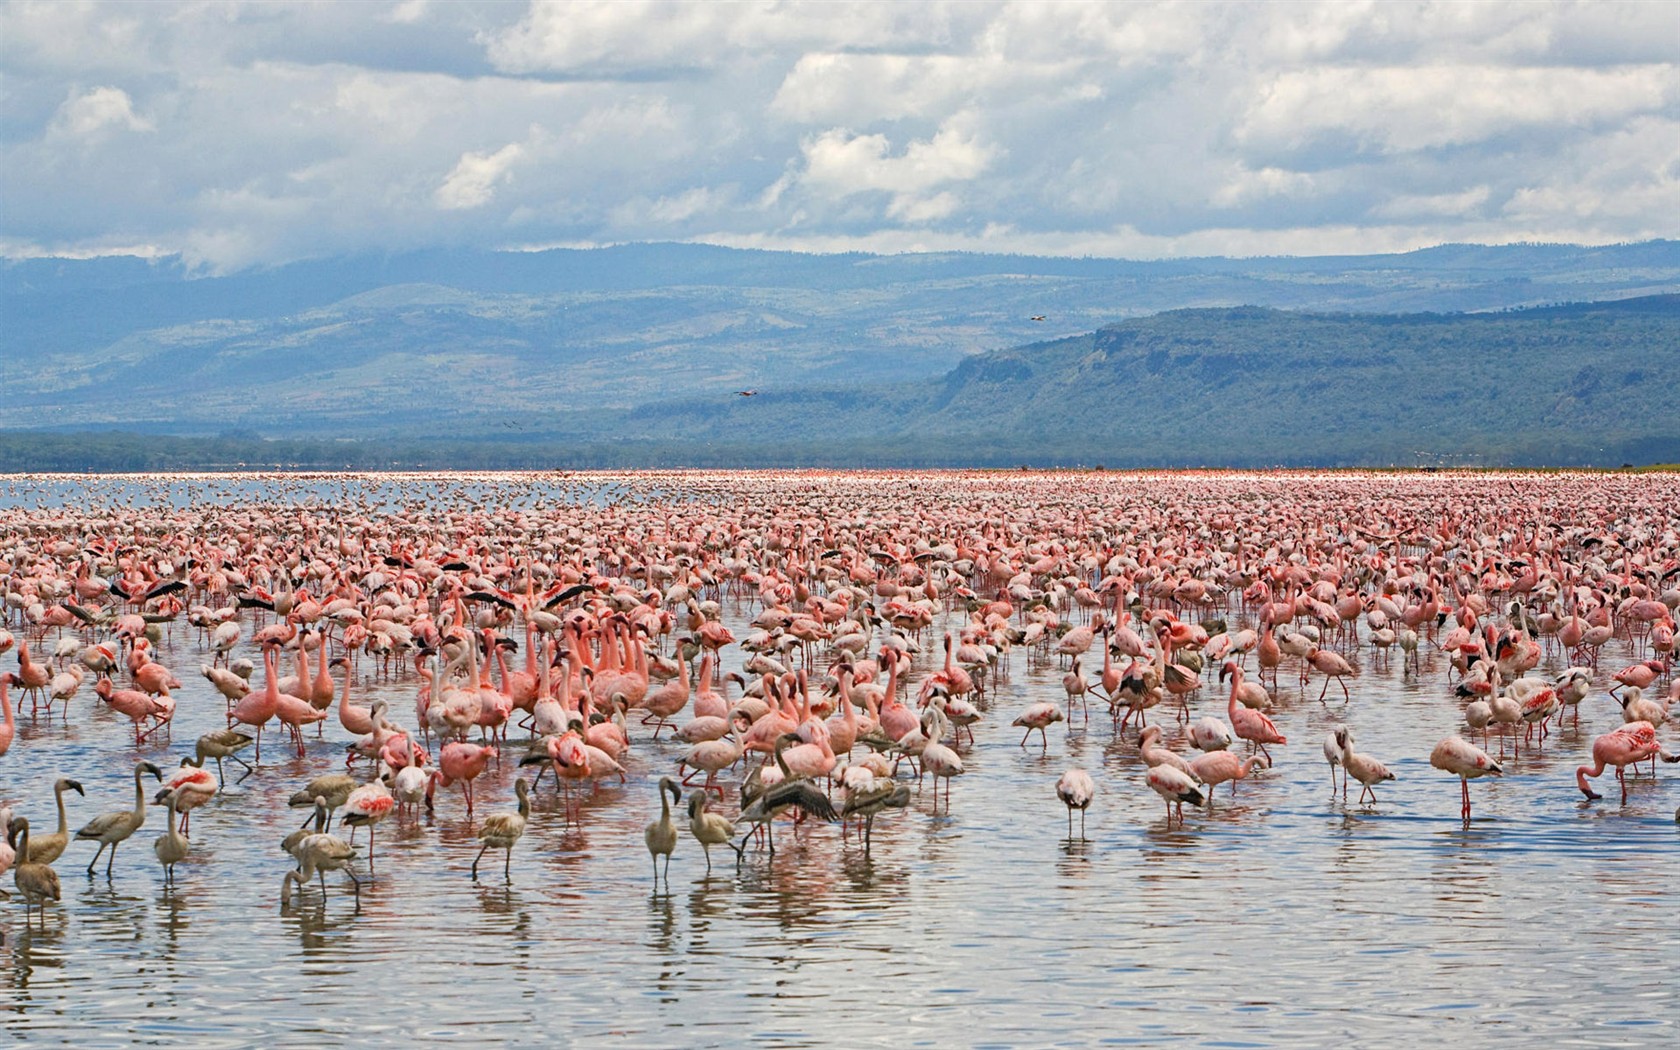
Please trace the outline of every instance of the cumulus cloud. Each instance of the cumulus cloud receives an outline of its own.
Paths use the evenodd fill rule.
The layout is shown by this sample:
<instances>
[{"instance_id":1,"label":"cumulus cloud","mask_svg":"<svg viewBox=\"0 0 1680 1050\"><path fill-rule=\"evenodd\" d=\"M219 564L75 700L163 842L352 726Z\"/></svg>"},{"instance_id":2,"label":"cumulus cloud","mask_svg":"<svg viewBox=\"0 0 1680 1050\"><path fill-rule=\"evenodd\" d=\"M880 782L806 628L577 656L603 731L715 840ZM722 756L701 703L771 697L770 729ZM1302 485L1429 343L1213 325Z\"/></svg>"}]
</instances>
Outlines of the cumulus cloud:
<instances>
[{"instance_id":1,"label":"cumulus cloud","mask_svg":"<svg viewBox=\"0 0 1680 1050\"><path fill-rule=\"evenodd\" d=\"M53 121L53 130L73 136L87 136L112 128L131 131L154 131L154 125L134 112L132 99L125 91L114 87L98 87L83 93L73 94L60 108Z\"/></svg>"},{"instance_id":2,"label":"cumulus cloud","mask_svg":"<svg viewBox=\"0 0 1680 1050\"><path fill-rule=\"evenodd\" d=\"M1633 117L1680 103L1680 67L1651 65L1607 70L1444 66L1367 68L1335 67L1282 73L1270 82L1238 132L1245 139L1296 149L1324 133L1347 132L1365 147L1393 154L1460 145L1536 128L1580 128L1622 123Z\"/></svg>"},{"instance_id":3,"label":"cumulus cloud","mask_svg":"<svg viewBox=\"0 0 1680 1050\"><path fill-rule=\"evenodd\" d=\"M157 248L214 271L349 251L668 239L820 250L952 249L1142 255L1396 250L1449 240L1621 240L1680 235L1680 24L1659 4L1109 3L1098 0L827 4L618 2L533 3L404 1L362 5L23 2L0 5L9 118L0 126L0 252L15 255Z\"/></svg>"},{"instance_id":4,"label":"cumulus cloud","mask_svg":"<svg viewBox=\"0 0 1680 1050\"><path fill-rule=\"evenodd\" d=\"M514 163L524 155L524 147L517 143L512 143L492 153L465 153L434 194L438 205L445 209L464 209L480 207L491 200L496 184L506 179Z\"/></svg>"}]
</instances>

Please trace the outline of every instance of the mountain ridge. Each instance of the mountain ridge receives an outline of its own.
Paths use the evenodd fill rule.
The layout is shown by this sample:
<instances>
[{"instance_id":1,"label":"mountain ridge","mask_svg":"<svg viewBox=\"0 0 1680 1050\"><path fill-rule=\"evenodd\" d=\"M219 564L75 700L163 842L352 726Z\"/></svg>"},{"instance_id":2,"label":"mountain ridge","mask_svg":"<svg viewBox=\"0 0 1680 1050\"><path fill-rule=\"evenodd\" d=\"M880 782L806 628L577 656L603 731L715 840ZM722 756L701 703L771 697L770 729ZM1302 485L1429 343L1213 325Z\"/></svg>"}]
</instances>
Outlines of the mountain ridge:
<instances>
[{"instance_id":1,"label":"mountain ridge","mask_svg":"<svg viewBox=\"0 0 1680 1050\"><path fill-rule=\"evenodd\" d=\"M1463 414L1470 379L1422 342L1405 351L1439 375L1431 388L1359 356L1339 358L1318 344L1339 337L1371 348L1397 325L1416 343L1429 324L1456 331L1456 354L1482 353L1466 333L1493 331L1520 315L1569 328L1598 372L1617 367L1618 350L1604 330L1647 313L1655 327L1636 336L1663 345L1680 283L1680 241L1602 247L1444 245L1401 255L1142 261L942 253L914 256L818 256L681 244L527 253L438 252L296 264L270 271L188 281L177 263L31 261L0 264L0 432L102 428L161 434L257 433L272 438L383 438L410 443L518 437L604 449L643 439L669 451L730 448L752 460L767 442L821 458L820 442L799 436L803 428L891 455L950 456L962 449L1000 462L1023 452L1018 434L1037 433L1058 463L1080 452L1081 399L1140 404L1128 412L1161 415L1175 454L1218 455L1209 435L1233 433L1209 406L1213 397L1260 399L1248 415L1263 439L1226 445L1294 455L1264 435L1308 427L1309 408L1352 427L1339 406L1357 380L1405 391L1382 417L1423 425L1427 398L1461 406L1437 429L1457 447L1545 449L1550 429L1496 405L1477 420ZM1519 337L1555 407L1572 403L1554 381L1570 355L1527 325ZM1592 411L1605 412L1622 379L1582 376L1579 362L1569 368ZM1100 450L1117 465L1148 435L1104 421ZM1533 417L1544 409L1496 356L1487 360ZM1663 439L1661 425L1615 421L1616 440ZM1338 444L1390 459L1402 453L1396 439ZM1575 298L1585 306L1538 306Z\"/></svg>"}]
</instances>

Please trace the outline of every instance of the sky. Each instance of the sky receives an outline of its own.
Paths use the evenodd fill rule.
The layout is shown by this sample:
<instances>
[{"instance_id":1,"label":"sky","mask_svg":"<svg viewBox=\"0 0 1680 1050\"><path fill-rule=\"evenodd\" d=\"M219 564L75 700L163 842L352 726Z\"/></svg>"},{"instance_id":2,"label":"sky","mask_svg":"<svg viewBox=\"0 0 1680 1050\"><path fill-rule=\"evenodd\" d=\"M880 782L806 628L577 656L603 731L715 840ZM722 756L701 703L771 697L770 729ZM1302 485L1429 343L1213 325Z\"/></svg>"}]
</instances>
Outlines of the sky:
<instances>
[{"instance_id":1,"label":"sky","mask_svg":"<svg viewBox=\"0 0 1680 1050\"><path fill-rule=\"evenodd\" d=\"M445 247L504 249L670 240L807 251L976 251L1136 258L1383 253L1447 242L1620 242L1680 236L1680 13L1664 3L1010 3L667 3L657 2L55 3L0 3L0 256L179 255L195 272L228 273L307 258Z\"/></svg>"}]
</instances>

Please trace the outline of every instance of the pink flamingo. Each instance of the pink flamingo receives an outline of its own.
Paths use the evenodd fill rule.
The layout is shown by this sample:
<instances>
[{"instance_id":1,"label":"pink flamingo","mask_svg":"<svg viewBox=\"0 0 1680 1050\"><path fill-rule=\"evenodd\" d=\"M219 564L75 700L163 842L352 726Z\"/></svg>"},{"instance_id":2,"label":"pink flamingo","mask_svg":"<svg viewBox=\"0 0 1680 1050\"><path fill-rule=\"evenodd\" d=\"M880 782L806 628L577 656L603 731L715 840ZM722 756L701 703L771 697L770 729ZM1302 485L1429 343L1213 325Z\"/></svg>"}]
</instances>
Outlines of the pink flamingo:
<instances>
[{"instance_id":1,"label":"pink flamingo","mask_svg":"<svg viewBox=\"0 0 1680 1050\"><path fill-rule=\"evenodd\" d=\"M1344 691L1344 703L1351 698L1345 682L1345 677L1355 675L1356 671L1346 659L1336 653L1314 647L1306 654L1306 660L1317 670L1326 676L1319 700L1323 702L1330 681L1335 679Z\"/></svg>"},{"instance_id":2,"label":"pink flamingo","mask_svg":"<svg viewBox=\"0 0 1680 1050\"><path fill-rule=\"evenodd\" d=\"M132 671L132 676L135 684L143 691L154 696L167 693L172 689L181 688L181 682L166 666L151 660L148 655L144 662Z\"/></svg>"},{"instance_id":3,"label":"pink flamingo","mask_svg":"<svg viewBox=\"0 0 1680 1050\"><path fill-rule=\"evenodd\" d=\"M1430 761L1432 766L1460 777L1463 797L1462 814L1465 824L1470 822L1471 806L1467 780L1487 775L1500 776L1503 772L1500 764L1484 752L1457 735L1451 735L1440 741L1431 752Z\"/></svg>"},{"instance_id":4,"label":"pink flamingo","mask_svg":"<svg viewBox=\"0 0 1680 1050\"><path fill-rule=\"evenodd\" d=\"M10 704L8 693L8 688L13 685L22 685L22 679L12 672L0 676L0 707L4 707L3 724L0 724L0 756L4 755L9 749L15 737L16 728L14 711Z\"/></svg>"},{"instance_id":5,"label":"pink flamingo","mask_svg":"<svg viewBox=\"0 0 1680 1050\"><path fill-rule=\"evenodd\" d=\"M352 827L351 839L352 845L356 828L366 825L369 829L368 859L370 873L373 869L374 853L374 833L376 824L387 816L396 806L396 799L383 782L376 780L353 789L345 801L339 822Z\"/></svg>"},{"instance_id":6,"label":"pink flamingo","mask_svg":"<svg viewBox=\"0 0 1680 1050\"><path fill-rule=\"evenodd\" d=\"M183 758L180 767L164 781L155 801L161 803L166 795L173 792L175 796L175 808L180 817L179 829L184 835L189 827L191 810L202 806L217 794L219 789L217 777L202 768L204 754L201 748L193 758Z\"/></svg>"},{"instance_id":7,"label":"pink flamingo","mask_svg":"<svg viewBox=\"0 0 1680 1050\"><path fill-rule=\"evenodd\" d=\"M1278 731L1274 723L1264 713L1242 706L1238 701L1238 693L1243 677L1243 671L1235 661L1227 661L1222 665L1221 680L1228 675L1232 680L1232 687L1228 699L1228 718L1237 736L1256 745L1265 756L1269 767L1273 760L1265 746L1269 743L1286 744L1287 738Z\"/></svg>"},{"instance_id":8,"label":"pink flamingo","mask_svg":"<svg viewBox=\"0 0 1680 1050\"><path fill-rule=\"evenodd\" d=\"M1047 748L1047 739L1046 730L1048 725L1066 720L1060 706L1052 702L1040 702L1028 706L1011 724L1025 729L1020 746L1024 748L1031 731L1040 731L1042 745Z\"/></svg>"},{"instance_id":9,"label":"pink flamingo","mask_svg":"<svg viewBox=\"0 0 1680 1050\"><path fill-rule=\"evenodd\" d=\"M1362 791L1358 801L1365 802L1368 796L1372 804L1376 803L1375 784L1395 779L1395 775L1380 761L1370 755L1353 750L1351 732L1346 735L1347 743L1342 755L1342 762L1344 769L1344 791L1346 775L1362 783Z\"/></svg>"},{"instance_id":10,"label":"pink flamingo","mask_svg":"<svg viewBox=\"0 0 1680 1050\"><path fill-rule=\"evenodd\" d=\"M32 711L36 710L37 703L51 680L52 673L50 667L35 663L32 659L27 642L19 638L17 656L19 669L15 676L18 684L31 699ZM21 697L19 703L21 708Z\"/></svg>"},{"instance_id":11,"label":"pink flamingo","mask_svg":"<svg viewBox=\"0 0 1680 1050\"><path fill-rule=\"evenodd\" d=\"M1176 805L1179 824L1183 824L1182 803L1202 804L1205 800L1204 794L1191 775L1170 764L1151 766L1146 775L1146 784L1166 802L1168 825L1170 829Z\"/></svg>"},{"instance_id":12,"label":"pink flamingo","mask_svg":"<svg viewBox=\"0 0 1680 1050\"><path fill-rule=\"evenodd\" d=\"M691 771L680 781L684 786L689 785L693 777L703 771L707 775L700 791L713 790L722 796L722 789L715 784L716 773L738 762L743 753L739 722L732 719L726 737L696 743L679 763L679 774L686 767Z\"/></svg>"},{"instance_id":13,"label":"pink flamingo","mask_svg":"<svg viewBox=\"0 0 1680 1050\"><path fill-rule=\"evenodd\" d=\"M1277 669L1282 661L1282 650L1274 635L1271 624L1268 622L1263 624L1262 631L1257 647L1256 653L1262 682L1267 669L1272 670L1274 687L1276 686Z\"/></svg>"},{"instance_id":14,"label":"pink flamingo","mask_svg":"<svg viewBox=\"0 0 1680 1050\"><path fill-rule=\"evenodd\" d=\"M691 690L687 661L678 657L678 677L647 696L642 704L647 713L642 720L642 725L655 724L653 739L657 740L661 729L669 725L669 719L682 711L689 701Z\"/></svg>"},{"instance_id":15,"label":"pink flamingo","mask_svg":"<svg viewBox=\"0 0 1680 1050\"><path fill-rule=\"evenodd\" d=\"M350 661L346 658L340 657L333 660L331 664L343 667L342 691L339 696L338 714L341 725L350 733L360 736L374 733L375 725L371 708L354 705L349 700L351 673Z\"/></svg>"},{"instance_id":16,"label":"pink flamingo","mask_svg":"<svg viewBox=\"0 0 1680 1050\"><path fill-rule=\"evenodd\" d=\"M145 738L170 721L173 715L175 704L173 698L166 693L158 696L153 696L139 690L115 689L110 679L102 677L96 684L95 693L114 709L128 717L134 722L136 748ZM153 725L142 733L141 725L145 720L153 720Z\"/></svg>"},{"instance_id":17,"label":"pink flamingo","mask_svg":"<svg viewBox=\"0 0 1680 1050\"><path fill-rule=\"evenodd\" d=\"M296 745L297 756L301 758L305 753L302 728L309 724L317 724L328 717L328 710L316 708L310 701L288 693L278 692L276 698L275 718L290 728Z\"/></svg>"},{"instance_id":18,"label":"pink flamingo","mask_svg":"<svg viewBox=\"0 0 1680 1050\"><path fill-rule=\"evenodd\" d=\"M1625 767L1660 754L1666 762L1680 761L1680 756L1671 756L1662 750L1657 740L1654 726L1648 721L1636 721L1596 738L1592 745L1593 764L1580 766L1577 770L1577 784L1589 800L1596 800L1602 797L1591 789L1586 778L1601 775L1607 765L1615 765L1617 778L1622 791L1621 802L1625 805L1627 801L1627 786L1625 780Z\"/></svg>"},{"instance_id":19,"label":"pink flamingo","mask_svg":"<svg viewBox=\"0 0 1680 1050\"><path fill-rule=\"evenodd\" d=\"M446 789L458 780L463 788L469 818L473 811L472 781L483 773L490 760L498 755L496 747L462 742L452 742L443 746L439 755L438 768L434 775L435 781Z\"/></svg>"},{"instance_id":20,"label":"pink flamingo","mask_svg":"<svg viewBox=\"0 0 1680 1050\"><path fill-rule=\"evenodd\" d=\"M1664 672L1664 664L1657 660L1649 660L1641 663L1637 663L1618 671L1612 676L1619 685L1637 688L1642 690L1650 687ZM1614 686L1611 691L1614 695Z\"/></svg>"},{"instance_id":21,"label":"pink flamingo","mask_svg":"<svg viewBox=\"0 0 1680 1050\"><path fill-rule=\"evenodd\" d=\"M1200 755L1188 762L1192 773L1206 785L1206 803L1211 809L1214 793L1213 789L1220 783L1230 782L1235 796L1236 782L1247 777L1257 768L1269 768L1265 756L1255 755L1243 760L1228 750L1214 750Z\"/></svg>"},{"instance_id":22,"label":"pink flamingo","mask_svg":"<svg viewBox=\"0 0 1680 1050\"><path fill-rule=\"evenodd\" d=\"M263 651L265 678L265 687L262 691L253 690L234 703L229 713L230 725L239 724L251 725L256 728L255 759L260 765L260 741L263 724L275 717L279 704L279 695L273 646L266 646Z\"/></svg>"}]
</instances>

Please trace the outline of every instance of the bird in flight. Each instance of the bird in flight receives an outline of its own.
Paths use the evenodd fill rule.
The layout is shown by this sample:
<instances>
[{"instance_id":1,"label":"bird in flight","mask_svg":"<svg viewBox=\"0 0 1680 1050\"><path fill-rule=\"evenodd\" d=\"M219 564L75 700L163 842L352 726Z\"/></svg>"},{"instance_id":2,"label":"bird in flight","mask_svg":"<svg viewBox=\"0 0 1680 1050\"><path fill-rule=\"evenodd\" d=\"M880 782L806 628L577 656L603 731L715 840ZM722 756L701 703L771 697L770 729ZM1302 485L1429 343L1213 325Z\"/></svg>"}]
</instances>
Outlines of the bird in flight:
<instances>
[{"instance_id":1,"label":"bird in flight","mask_svg":"<svg viewBox=\"0 0 1680 1050\"><path fill-rule=\"evenodd\" d=\"M1046 320L1046 315L1035 315L1030 317L1030 320L1036 322L1042 322Z\"/></svg>"},{"instance_id":2,"label":"bird in flight","mask_svg":"<svg viewBox=\"0 0 1680 1050\"><path fill-rule=\"evenodd\" d=\"M755 396L759 393L755 388L750 390L742 390L736 391L737 395L744 397L750 397Z\"/></svg>"}]
</instances>

